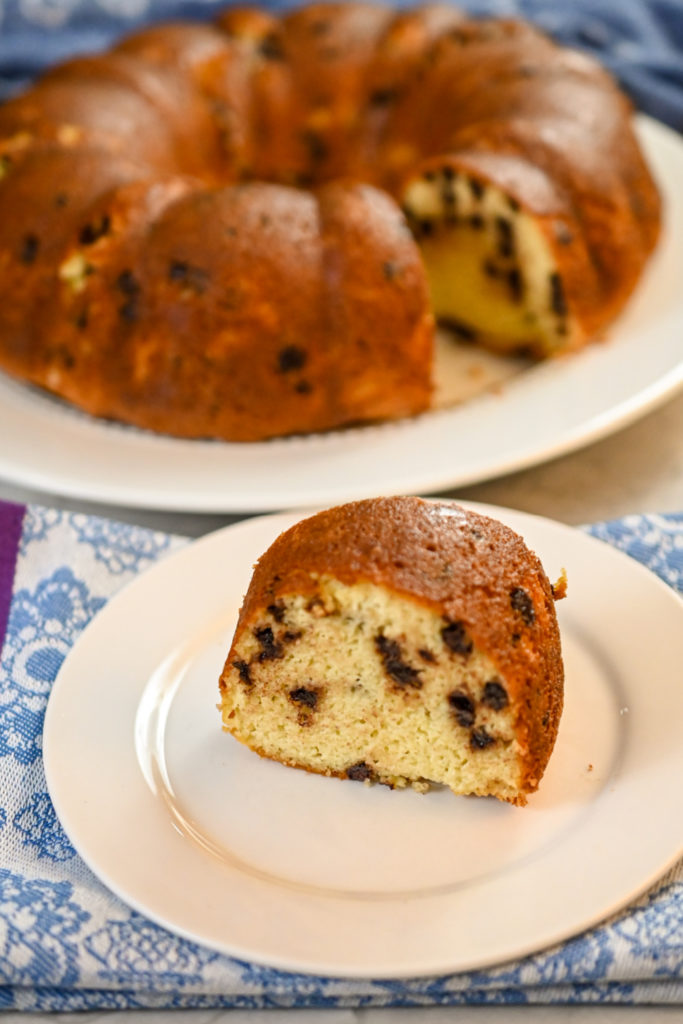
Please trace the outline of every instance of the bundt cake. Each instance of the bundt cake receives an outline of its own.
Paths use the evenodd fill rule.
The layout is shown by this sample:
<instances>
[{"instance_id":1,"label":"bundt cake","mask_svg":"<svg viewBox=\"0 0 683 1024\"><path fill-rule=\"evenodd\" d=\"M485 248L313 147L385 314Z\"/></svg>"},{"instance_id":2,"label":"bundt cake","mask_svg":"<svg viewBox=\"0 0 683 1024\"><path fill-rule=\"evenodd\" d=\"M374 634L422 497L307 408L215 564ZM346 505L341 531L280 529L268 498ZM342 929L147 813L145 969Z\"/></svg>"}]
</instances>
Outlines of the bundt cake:
<instances>
[{"instance_id":1,"label":"bundt cake","mask_svg":"<svg viewBox=\"0 0 683 1024\"><path fill-rule=\"evenodd\" d=\"M554 599L562 595L551 586L539 561L516 533L497 521L447 503L404 497L371 499L340 506L301 521L278 538L256 564L220 681L222 719L225 730L261 755L309 771L344 778L420 788L440 782L460 794L490 795L521 806L538 786L555 743L563 702L563 666Z\"/></svg>"},{"instance_id":2,"label":"bundt cake","mask_svg":"<svg viewBox=\"0 0 683 1024\"><path fill-rule=\"evenodd\" d=\"M430 407L435 317L461 336L503 352L525 351L540 357L583 345L621 311L658 237L660 199L632 130L630 106L606 72L585 56L560 48L534 27L514 20L470 20L452 6L435 4L408 11L362 3L317 3L276 17L258 9L228 8L211 24L177 23L141 29L102 54L68 60L0 107L0 369L65 398L88 413L179 436L247 441L412 415Z\"/></svg>"}]
</instances>

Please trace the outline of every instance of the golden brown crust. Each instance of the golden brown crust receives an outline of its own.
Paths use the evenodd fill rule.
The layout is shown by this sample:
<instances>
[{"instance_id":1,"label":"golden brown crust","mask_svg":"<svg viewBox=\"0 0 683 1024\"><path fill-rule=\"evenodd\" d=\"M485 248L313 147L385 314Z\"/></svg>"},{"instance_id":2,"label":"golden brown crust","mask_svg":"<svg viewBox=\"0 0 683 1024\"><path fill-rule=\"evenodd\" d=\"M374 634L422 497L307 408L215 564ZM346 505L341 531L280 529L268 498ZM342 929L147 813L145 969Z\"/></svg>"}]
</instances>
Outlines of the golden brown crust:
<instances>
[{"instance_id":1,"label":"golden brown crust","mask_svg":"<svg viewBox=\"0 0 683 1024\"><path fill-rule=\"evenodd\" d=\"M486 652L505 679L511 699L521 709L517 734L526 749L524 791L535 791L553 749L563 704L563 669L560 640L551 586L540 562L516 533L497 521L444 502L433 502L413 497L370 499L333 508L302 521L282 534L258 561L241 612L226 667L232 663L234 646L267 607L289 594L315 595L318 577L329 575L346 584L370 582L404 594L436 610L451 621L462 623L477 648Z\"/></svg>"},{"instance_id":2,"label":"golden brown crust","mask_svg":"<svg viewBox=\"0 0 683 1024\"><path fill-rule=\"evenodd\" d=\"M3 230L0 305L15 308L0 320L0 366L93 412L180 436L252 440L419 412L429 403L433 328L417 249L383 201L353 183L361 180L386 190L400 202L405 178L440 162L501 188L537 219L561 275L565 301L578 327L573 343L588 340L618 314L638 280L660 229L659 197L630 125L630 106L608 75L590 59L560 48L532 26L509 20L470 21L449 5L433 4L400 13L375 4L312 4L278 17L256 8L229 8L211 25L176 23L141 30L121 40L108 54L74 59L48 72L31 89L0 107L0 202ZM97 254L98 283L88 282L93 306L105 311L107 286L112 302L97 326L91 318L85 333L102 362L83 360L83 327L73 330L73 308L58 269L74 249L74 233L92 205L105 218L126 207L121 239ZM215 228L231 211L244 210L244 225L254 223L241 194L225 190L246 180L320 189L316 213L294 194L276 229L254 231L253 244L226 253ZM254 306L246 315L227 310L217 291L180 299L166 278L170 262L201 265L205 237L217 278L224 271L253 294ZM274 332L287 319L305 331L317 393L273 386ZM144 285L134 302L138 316L132 325L117 323L119 275L129 269ZM297 235L308 238L314 216L321 231L300 252L310 310L305 312L291 273ZM193 195L176 204L154 203L147 191L193 177ZM28 268L22 243L36 218L42 222L41 258ZM80 193L55 215L52 183L63 176L77 184ZM256 256L269 266L278 261L271 295ZM254 184L249 194L262 214L266 195ZM202 362L198 339L218 357ZM349 179L346 190L327 183L341 174ZM253 359L246 332L266 360ZM44 181L35 171L44 159ZM64 365L55 370L56 348Z\"/></svg>"}]
</instances>

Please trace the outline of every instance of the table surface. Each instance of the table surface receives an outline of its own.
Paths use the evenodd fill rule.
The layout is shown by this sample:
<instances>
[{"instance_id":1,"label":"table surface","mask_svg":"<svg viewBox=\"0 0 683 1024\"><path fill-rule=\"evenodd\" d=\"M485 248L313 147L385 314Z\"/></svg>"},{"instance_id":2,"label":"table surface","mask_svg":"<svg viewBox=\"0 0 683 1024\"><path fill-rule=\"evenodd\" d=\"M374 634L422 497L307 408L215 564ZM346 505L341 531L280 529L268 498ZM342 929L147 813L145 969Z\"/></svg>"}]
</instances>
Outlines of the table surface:
<instances>
[{"instance_id":1,"label":"table surface","mask_svg":"<svg viewBox=\"0 0 683 1024\"><path fill-rule=\"evenodd\" d=\"M612 436L572 454L510 476L444 494L449 497L510 507L552 518L573 525L619 517L630 513L683 511L683 394L678 395L639 421ZM290 1024L294 1021L304 1024L522 1024L665 1024L683 1021L683 1009L599 1007L457 1007L446 1009L336 1011L175 1011L172 1024ZM100 505L63 498L55 494L30 491L0 480L0 498L23 502L34 502L112 517L124 521L195 537L239 520L240 516L179 514ZM108 1024L159 1024L170 1017L165 1013L131 1011L126 1013L92 1013L55 1016L79 1024L104 1021ZM45 1019L42 1015L5 1014L2 1021L27 1023Z\"/></svg>"}]
</instances>

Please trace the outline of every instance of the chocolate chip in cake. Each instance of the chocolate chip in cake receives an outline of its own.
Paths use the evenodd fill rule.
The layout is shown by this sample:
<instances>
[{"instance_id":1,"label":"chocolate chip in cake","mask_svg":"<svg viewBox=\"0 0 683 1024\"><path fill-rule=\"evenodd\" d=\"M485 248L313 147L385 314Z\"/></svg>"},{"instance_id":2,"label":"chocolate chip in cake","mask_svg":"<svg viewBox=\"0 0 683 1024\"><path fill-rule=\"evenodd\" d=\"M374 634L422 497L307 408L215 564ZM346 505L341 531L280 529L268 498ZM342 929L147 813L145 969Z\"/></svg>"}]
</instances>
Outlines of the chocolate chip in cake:
<instances>
[{"instance_id":1,"label":"chocolate chip in cake","mask_svg":"<svg viewBox=\"0 0 683 1024\"><path fill-rule=\"evenodd\" d=\"M29 233L23 237L20 253L20 261L26 265L30 265L34 263L37 257L40 247L40 239L35 234Z\"/></svg>"},{"instance_id":2,"label":"chocolate chip in cake","mask_svg":"<svg viewBox=\"0 0 683 1024\"><path fill-rule=\"evenodd\" d=\"M250 667L248 663L239 659L232 662L232 666L237 670L241 681L248 686L252 686L253 684L250 673Z\"/></svg>"},{"instance_id":3,"label":"chocolate chip in cake","mask_svg":"<svg viewBox=\"0 0 683 1024\"><path fill-rule=\"evenodd\" d=\"M127 302L123 303L118 309L119 316L125 321L129 323L133 323L137 321L139 317L139 310L137 296L130 298Z\"/></svg>"},{"instance_id":4,"label":"chocolate chip in cake","mask_svg":"<svg viewBox=\"0 0 683 1024\"><path fill-rule=\"evenodd\" d=\"M282 40L276 32L269 32L261 41L258 47L258 51L261 56L268 60L283 60L285 56Z\"/></svg>"},{"instance_id":5,"label":"chocolate chip in cake","mask_svg":"<svg viewBox=\"0 0 683 1024\"><path fill-rule=\"evenodd\" d=\"M278 368L279 372L285 373L301 369L306 363L308 357L306 351L294 345L289 345L278 351Z\"/></svg>"},{"instance_id":6,"label":"chocolate chip in cake","mask_svg":"<svg viewBox=\"0 0 683 1024\"><path fill-rule=\"evenodd\" d=\"M417 689L421 688L422 682L419 677L420 671L408 664L403 658L399 643L379 633L374 639L376 648L381 657L384 669L388 676L401 686L410 686Z\"/></svg>"},{"instance_id":7,"label":"chocolate chip in cake","mask_svg":"<svg viewBox=\"0 0 683 1024\"><path fill-rule=\"evenodd\" d=\"M514 233L512 224L506 217L498 216L495 221L496 229L498 237L498 242L497 247L499 256L505 259L510 258L514 255L515 245Z\"/></svg>"},{"instance_id":8,"label":"chocolate chip in cake","mask_svg":"<svg viewBox=\"0 0 683 1024\"><path fill-rule=\"evenodd\" d=\"M437 662L437 659L433 652L428 649L424 648L420 648L418 651L418 655L426 662L433 664Z\"/></svg>"},{"instance_id":9,"label":"chocolate chip in cake","mask_svg":"<svg viewBox=\"0 0 683 1024\"><path fill-rule=\"evenodd\" d=\"M475 230L479 230L483 229L484 225L484 220L482 216L478 214L470 216L469 221L470 226Z\"/></svg>"},{"instance_id":10,"label":"chocolate chip in cake","mask_svg":"<svg viewBox=\"0 0 683 1024\"><path fill-rule=\"evenodd\" d=\"M501 710L508 705L509 701L507 692L499 680L495 679L485 683L481 700L483 704L494 710Z\"/></svg>"},{"instance_id":11,"label":"chocolate chip in cake","mask_svg":"<svg viewBox=\"0 0 683 1024\"><path fill-rule=\"evenodd\" d=\"M484 749L494 743L495 743L495 739L487 731L484 727L477 727L471 731L470 738L472 749Z\"/></svg>"},{"instance_id":12,"label":"chocolate chip in cake","mask_svg":"<svg viewBox=\"0 0 683 1024\"><path fill-rule=\"evenodd\" d=\"M510 593L510 601L512 609L519 613L527 626L531 626L535 620L535 613L532 601L528 593L522 587L516 587Z\"/></svg>"},{"instance_id":13,"label":"chocolate chip in cake","mask_svg":"<svg viewBox=\"0 0 683 1024\"><path fill-rule=\"evenodd\" d=\"M280 600L267 606L267 611L278 623L282 623L284 621L285 611L283 603Z\"/></svg>"},{"instance_id":14,"label":"chocolate chip in cake","mask_svg":"<svg viewBox=\"0 0 683 1024\"><path fill-rule=\"evenodd\" d=\"M394 102L398 96L398 91L390 87L381 87L376 89L369 95L369 105L381 107L387 106Z\"/></svg>"},{"instance_id":15,"label":"chocolate chip in cake","mask_svg":"<svg viewBox=\"0 0 683 1024\"><path fill-rule=\"evenodd\" d=\"M447 318L442 321L444 326L455 334L461 341L474 342L477 340L477 331L468 325L452 318Z\"/></svg>"},{"instance_id":16,"label":"chocolate chip in cake","mask_svg":"<svg viewBox=\"0 0 683 1024\"><path fill-rule=\"evenodd\" d=\"M269 626L254 629L254 634L262 649L258 656L259 662L278 659L283 657L283 652L282 645L275 640L272 628Z\"/></svg>"},{"instance_id":17,"label":"chocolate chip in cake","mask_svg":"<svg viewBox=\"0 0 683 1024\"><path fill-rule=\"evenodd\" d=\"M456 720L461 726L468 727L473 725L475 717L475 708L472 700L463 690L454 690L448 696L448 701L455 714Z\"/></svg>"},{"instance_id":18,"label":"chocolate chip in cake","mask_svg":"<svg viewBox=\"0 0 683 1024\"><path fill-rule=\"evenodd\" d=\"M484 194L485 189L484 184L473 178L469 178L468 181L470 189L474 198L478 200L482 198Z\"/></svg>"},{"instance_id":19,"label":"chocolate chip in cake","mask_svg":"<svg viewBox=\"0 0 683 1024\"><path fill-rule=\"evenodd\" d=\"M442 638L446 646L453 652L466 656L470 654L473 648L473 644L467 633L464 624L460 620L450 622L442 628L441 633Z\"/></svg>"},{"instance_id":20,"label":"chocolate chip in cake","mask_svg":"<svg viewBox=\"0 0 683 1024\"><path fill-rule=\"evenodd\" d=\"M325 140L317 133L309 129L302 132L302 140L307 148L310 160L314 163L319 163L325 160L328 156L328 146Z\"/></svg>"},{"instance_id":21,"label":"chocolate chip in cake","mask_svg":"<svg viewBox=\"0 0 683 1024\"><path fill-rule=\"evenodd\" d=\"M111 231L111 220L108 214L104 214L99 220L85 225L81 230L79 237L80 244L85 245L92 245Z\"/></svg>"},{"instance_id":22,"label":"chocolate chip in cake","mask_svg":"<svg viewBox=\"0 0 683 1024\"><path fill-rule=\"evenodd\" d=\"M137 295L140 291L140 285L133 272L129 269L124 269L118 276L116 280L116 284L119 290L125 295L132 296Z\"/></svg>"},{"instance_id":23,"label":"chocolate chip in cake","mask_svg":"<svg viewBox=\"0 0 683 1024\"><path fill-rule=\"evenodd\" d=\"M282 641L286 643L292 643L301 638L302 634L303 635L301 631L286 630L281 636Z\"/></svg>"},{"instance_id":24,"label":"chocolate chip in cake","mask_svg":"<svg viewBox=\"0 0 683 1024\"><path fill-rule=\"evenodd\" d=\"M304 687L297 687L289 692L288 696L289 700L298 705L302 705L311 709L315 709L317 705L319 695L318 690Z\"/></svg>"},{"instance_id":25,"label":"chocolate chip in cake","mask_svg":"<svg viewBox=\"0 0 683 1024\"><path fill-rule=\"evenodd\" d=\"M507 281L510 291L512 300L515 302L519 302L521 300L523 292L523 285L521 275L518 268L511 268L507 274Z\"/></svg>"},{"instance_id":26,"label":"chocolate chip in cake","mask_svg":"<svg viewBox=\"0 0 683 1024\"><path fill-rule=\"evenodd\" d=\"M441 186L441 198L449 218L453 218L455 213L455 209L457 202L457 198L452 177L448 178L444 177Z\"/></svg>"},{"instance_id":27,"label":"chocolate chip in cake","mask_svg":"<svg viewBox=\"0 0 683 1024\"><path fill-rule=\"evenodd\" d=\"M172 260L169 265L168 274L170 280L177 282L191 289L199 294L203 294L208 286L210 278L209 272L200 267L183 260Z\"/></svg>"},{"instance_id":28,"label":"chocolate chip in cake","mask_svg":"<svg viewBox=\"0 0 683 1024\"><path fill-rule=\"evenodd\" d=\"M567 312L567 306L562 281L558 273L554 272L549 276L551 309L559 316L564 316Z\"/></svg>"},{"instance_id":29,"label":"chocolate chip in cake","mask_svg":"<svg viewBox=\"0 0 683 1024\"><path fill-rule=\"evenodd\" d=\"M347 778L356 781L365 781L372 780L374 774L365 761L359 761L346 769L346 774Z\"/></svg>"}]
</instances>

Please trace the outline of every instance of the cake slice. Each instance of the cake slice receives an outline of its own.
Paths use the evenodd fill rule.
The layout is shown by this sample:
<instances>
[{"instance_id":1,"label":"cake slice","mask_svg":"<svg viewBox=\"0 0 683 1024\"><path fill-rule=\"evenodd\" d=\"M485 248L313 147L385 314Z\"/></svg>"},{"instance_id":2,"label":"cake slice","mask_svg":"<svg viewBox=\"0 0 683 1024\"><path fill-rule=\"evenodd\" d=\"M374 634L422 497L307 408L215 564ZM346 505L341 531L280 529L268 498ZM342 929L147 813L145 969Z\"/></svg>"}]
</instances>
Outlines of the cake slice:
<instances>
[{"instance_id":1,"label":"cake slice","mask_svg":"<svg viewBox=\"0 0 683 1024\"><path fill-rule=\"evenodd\" d=\"M225 730L257 753L291 766L330 776L426 789L430 783L444 784L459 794L489 795L520 806L538 786L555 742L563 701L563 669L553 590L539 561L519 536L501 523L448 503L406 497L373 499L339 506L302 521L281 535L256 564L220 682L221 712Z\"/></svg>"}]
</instances>

